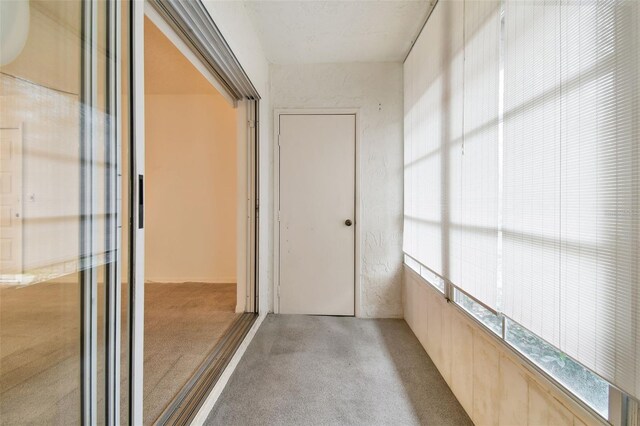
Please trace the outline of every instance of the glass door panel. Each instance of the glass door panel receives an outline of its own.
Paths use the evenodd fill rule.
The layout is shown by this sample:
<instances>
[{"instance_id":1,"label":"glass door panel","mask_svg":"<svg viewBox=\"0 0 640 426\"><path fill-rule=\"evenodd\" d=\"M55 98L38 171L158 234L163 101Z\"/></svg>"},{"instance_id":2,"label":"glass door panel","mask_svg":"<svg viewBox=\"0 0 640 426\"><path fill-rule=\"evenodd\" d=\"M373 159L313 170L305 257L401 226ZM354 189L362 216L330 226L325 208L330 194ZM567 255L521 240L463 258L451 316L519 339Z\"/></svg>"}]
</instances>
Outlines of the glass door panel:
<instances>
[{"instance_id":1,"label":"glass door panel","mask_svg":"<svg viewBox=\"0 0 640 426\"><path fill-rule=\"evenodd\" d=\"M119 177L120 153L118 76L116 65L118 35L119 2L88 0L2 0L0 42L0 413L3 423L114 424L119 398L120 309L119 224Z\"/></svg>"},{"instance_id":2,"label":"glass door panel","mask_svg":"<svg viewBox=\"0 0 640 426\"><path fill-rule=\"evenodd\" d=\"M40 423L78 424L81 419L81 263L79 247L80 239L80 128L82 108L81 97L81 55L82 9L80 1L40 2L11 1L2 3L2 24L9 22L20 36L8 41L3 30L3 52L0 64L0 129L2 141L2 201L0 237L1 244L0 325L0 415L7 424ZM12 44L9 57L4 55L6 43Z\"/></svg>"}]
</instances>

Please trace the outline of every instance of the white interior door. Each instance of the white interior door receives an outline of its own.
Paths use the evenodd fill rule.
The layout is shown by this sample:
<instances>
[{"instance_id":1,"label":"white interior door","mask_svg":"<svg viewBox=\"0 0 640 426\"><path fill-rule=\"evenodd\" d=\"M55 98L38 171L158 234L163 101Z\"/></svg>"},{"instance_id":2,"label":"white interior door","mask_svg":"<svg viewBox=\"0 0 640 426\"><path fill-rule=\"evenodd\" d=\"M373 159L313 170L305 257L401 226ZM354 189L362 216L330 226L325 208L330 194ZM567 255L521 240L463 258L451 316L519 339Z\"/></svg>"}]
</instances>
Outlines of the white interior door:
<instances>
[{"instance_id":1,"label":"white interior door","mask_svg":"<svg viewBox=\"0 0 640 426\"><path fill-rule=\"evenodd\" d=\"M356 120L353 114L288 114L279 116L280 182L280 266L279 313L294 314L354 315L355 299L355 150Z\"/></svg>"},{"instance_id":2,"label":"white interior door","mask_svg":"<svg viewBox=\"0 0 640 426\"><path fill-rule=\"evenodd\" d=\"M0 128L0 207L1 211L0 230L0 282L18 281L23 268L22 247L22 137L20 128Z\"/></svg>"}]
</instances>

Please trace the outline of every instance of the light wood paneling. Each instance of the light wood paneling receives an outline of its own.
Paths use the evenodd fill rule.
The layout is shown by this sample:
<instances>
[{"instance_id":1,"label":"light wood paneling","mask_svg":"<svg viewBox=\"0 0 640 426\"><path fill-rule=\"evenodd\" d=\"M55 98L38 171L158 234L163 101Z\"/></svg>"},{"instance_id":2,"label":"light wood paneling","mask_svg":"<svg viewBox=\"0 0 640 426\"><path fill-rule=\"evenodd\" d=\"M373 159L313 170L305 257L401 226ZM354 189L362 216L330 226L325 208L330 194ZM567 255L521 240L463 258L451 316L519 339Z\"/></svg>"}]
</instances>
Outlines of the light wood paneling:
<instances>
[{"instance_id":1,"label":"light wood paneling","mask_svg":"<svg viewBox=\"0 0 640 426\"><path fill-rule=\"evenodd\" d=\"M403 302L406 321L417 336L458 399L476 425L530 426L547 425L603 425L602 421L579 405L561 389L531 368L492 334L480 326L451 304L445 302L443 296L409 268L405 267L404 275ZM426 341L419 336L424 335L424 329L429 331Z\"/></svg>"}]
</instances>

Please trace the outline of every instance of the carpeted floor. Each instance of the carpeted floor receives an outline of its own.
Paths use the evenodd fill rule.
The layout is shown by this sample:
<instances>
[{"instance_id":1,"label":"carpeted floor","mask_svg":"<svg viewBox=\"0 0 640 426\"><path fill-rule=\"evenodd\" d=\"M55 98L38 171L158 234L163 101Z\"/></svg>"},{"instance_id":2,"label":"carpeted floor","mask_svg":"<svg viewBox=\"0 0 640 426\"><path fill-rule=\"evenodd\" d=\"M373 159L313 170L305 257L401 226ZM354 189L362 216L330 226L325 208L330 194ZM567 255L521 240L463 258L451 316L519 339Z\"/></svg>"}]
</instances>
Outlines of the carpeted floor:
<instances>
[{"instance_id":1,"label":"carpeted floor","mask_svg":"<svg viewBox=\"0 0 640 426\"><path fill-rule=\"evenodd\" d=\"M454 425L472 425L471 421L404 320L372 320L341 317L271 315L266 318L207 420L208 425Z\"/></svg>"},{"instance_id":2,"label":"carpeted floor","mask_svg":"<svg viewBox=\"0 0 640 426\"><path fill-rule=\"evenodd\" d=\"M239 314L235 314L236 296L236 284L182 283L177 284L161 283L146 283L145 290L144 387L143 410L145 424L152 424L160 415L168 404L181 389L204 360Z\"/></svg>"}]
</instances>

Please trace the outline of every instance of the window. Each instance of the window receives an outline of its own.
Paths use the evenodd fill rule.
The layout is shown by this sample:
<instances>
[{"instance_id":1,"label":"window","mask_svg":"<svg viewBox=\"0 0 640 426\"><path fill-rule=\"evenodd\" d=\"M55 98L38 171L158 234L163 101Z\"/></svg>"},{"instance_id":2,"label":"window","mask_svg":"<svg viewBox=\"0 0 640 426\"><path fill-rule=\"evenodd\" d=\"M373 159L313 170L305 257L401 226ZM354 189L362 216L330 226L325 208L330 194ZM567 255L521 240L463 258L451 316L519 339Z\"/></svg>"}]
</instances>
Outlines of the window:
<instances>
[{"instance_id":1,"label":"window","mask_svg":"<svg viewBox=\"0 0 640 426\"><path fill-rule=\"evenodd\" d=\"M438 2L405 63L405 215L404 250L419 266L414 269L448 296L447 285L455 286L454 301L500 337L506 332L508 342L606 418L609 383L636 399L640 398L640 296L638 259L640 255L640 79L640 2L629 0L510 0L478 2L467 0Z\"/></svg>"},{"instance_id":2,"label":"window","mask_svg":"<svg viewBox=\"0 0 640 426\"><path fill-rule=\"evenodd\" d=\"M509 318L636 398L640 397L640 297L638 277L640 214L640 159L638 146L640 117L639 40L640 3L635 1L531 1L505 0L504 42L504 130L502 215L503 221L503 303L500 310Z\"/></svg>"},{"instance_id":3,"label":"window","mask_svg":"<svg viewBox=\"0 0 640 426\"><path fill-rule=\"evenodd\" d=\"M609 404L609 384L559 350L516 323L507 319L505 340L516 349L575 394L603 417L608 419Z\"/></svg>"},{"instance_id":4,"label":"window","mask_svg":"<svg viewBox=\"0 0 640 426\"><path fill-rule=\"evenodd\" d=\"M427 268L421 265L420 266L420 276L441 292L444 293L445 289L445 281L440 277L436 274L431 271Z\"/></svg>"},{"instance_id":5,"label":"window","mask_svg":"<svg viewBox=\"0 0 640 426\"><path fill-rule=\"evenodd\" d=\"M405 254L405 264L411 269L419 275L431 285L438 290L444 294L445 288L445 281L440 277L434 273L414 259L409 256Z\"/></svg>"},{"instance_id":6,"label":"window","mask_svg":"<svg viewBox=\"0 0 640 426\"><path fill-rule=\"evenodd\" d=\"M420 274L420 271L421 267L420 263L415 260L406 254L404 257L405 257L404 263L411 269L415 272L419 274Z\"/></svg>"},{"instance_id":7,"label":"window","mask_svg":"<svg viewBox=\"0 0 640 426\"><path fill-rule=\"evenodd\" d=\"M490 330L498 336L502 336L502 318L459 290L455 288L454 293L454 301L470 314L483 324Z\"/></svg>"}]
</instances>

